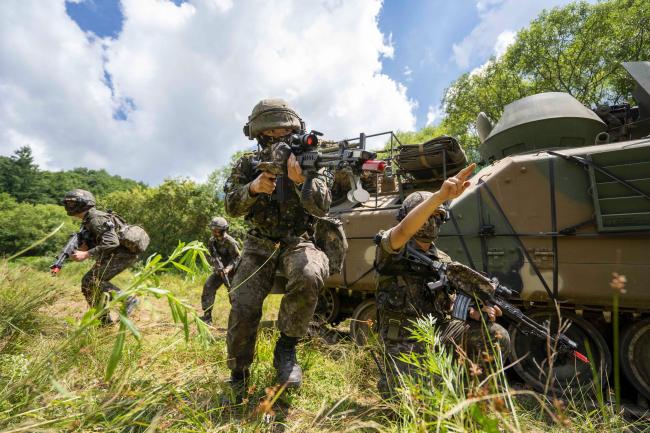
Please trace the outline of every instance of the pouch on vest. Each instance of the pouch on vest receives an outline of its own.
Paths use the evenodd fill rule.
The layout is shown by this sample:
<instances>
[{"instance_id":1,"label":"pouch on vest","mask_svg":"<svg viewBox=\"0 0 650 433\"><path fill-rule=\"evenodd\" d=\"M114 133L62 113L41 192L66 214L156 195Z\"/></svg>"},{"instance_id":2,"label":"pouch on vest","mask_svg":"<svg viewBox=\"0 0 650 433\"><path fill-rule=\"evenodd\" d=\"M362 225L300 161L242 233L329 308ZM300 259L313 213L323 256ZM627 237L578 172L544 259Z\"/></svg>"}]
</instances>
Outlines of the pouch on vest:
<instances>
[{"instance_id":1,"label":"pouch on vest","mask_svg":"<svg viewBox=\"0 0 650 433\"><path fill-rule=\"evenodd\" d=\"M341 223L338 219L330 218L317 218L314 228L314 238L316 246L324 252L329 259L329 274L331 275L340 273L342 269L348 245L346 236Z\"/></svg>"},{"instance_id":2,"label":"pouch on vest","mask_svg":"<svg viewBox=\"0 0 650 433\"><path fill-rule=\"evenodd\" d=\"M131 252L135 254L141 254L146 250L150 242L150 238L146 231L140 226L127 224L125 220L119 215L113 212L109 212L117 224L116 225L120 245L125 247Z\"/></svg>"}]
</instances>

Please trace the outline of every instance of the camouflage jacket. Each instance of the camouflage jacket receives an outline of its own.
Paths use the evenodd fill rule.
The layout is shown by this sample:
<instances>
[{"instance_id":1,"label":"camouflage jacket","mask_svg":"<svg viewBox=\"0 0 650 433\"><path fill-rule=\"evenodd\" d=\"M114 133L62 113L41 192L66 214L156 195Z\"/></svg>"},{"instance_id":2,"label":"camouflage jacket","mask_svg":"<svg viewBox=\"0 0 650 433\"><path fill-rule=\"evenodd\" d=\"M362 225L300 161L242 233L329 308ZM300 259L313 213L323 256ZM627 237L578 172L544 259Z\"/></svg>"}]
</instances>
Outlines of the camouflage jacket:
<instances>
[{"instance_id":1,"label":"camouflage jacket","mask_svg":"<svg viewBox=\"0 0 650 433\"><path fill-rule=\"evenodd\" d=\"M287 179L290 185L290 191L288 199L284 202L279 202L273 197L267 194L259 194L252 196L249 191L250 184L261 173L254 167L254 160L256 156L261 160L270 160L270 149L260 150L259 155L251 154L246 154L235 164L229 177L224 187L226 212L233 217L244 216L254 235L275 241L302 237L307 233L311 233L314 221L313 216L324 216L329 210L331 199L330 187L331 177L326 171L320 171L314 178L308 178L300 188ZM306 197L301 194L302 190L307 183L311 184L311 194Z\"/></svg>"},{"instance_id":2,"label":"camouflage jacket","mask_svg":"<svg viewBox=\"0 0 650 433\"><path fill-rule=\"evenodd\" d=\"M415 265L403 259L402 253L405 247L399 250L393 250L389 240L390 230L378 232L382 239L376 250L377 288L377 299L378 307L382 312L391 313L397 316L412 318L428 314L432 314L440 320L444 321L448 320L455 296L449 295L442 291L436 292L435 296L430 294L426 284L431 281L430 272L424 268L420 269ZM432 243L430 249L425 253L433 259L447 263L451 262L451 258Z\"/></svg>"},{"instance_id":3,"label":"camouflage jacket","mask_svg":"<svg viewBox=\"0 0 650 433\"><path fill-rule=\"evenodd\" d=\"M217 257L219 258L224 268L235 265L240 256L239 247L236 240L226 233L225 232L223 239L218 239L213 236L210 237L207 247L210 255L213 259ZM214 264L216 264L216 260Z\"/></svg>"},{"instance_id":4,"label":"camouflage jacket","mask_svg":"<svg viewBox=\"0 0 650 433\"><path fill-rule=\"evenodd\" d=\"M121 245L112 216L109 213L101 211L93 207L86 214L83 219L81 224L88 232L89 239L86 240L89 248L88 252L91 257L96 257L108 254L112 252Z\"/></svg>"}]
</instances>

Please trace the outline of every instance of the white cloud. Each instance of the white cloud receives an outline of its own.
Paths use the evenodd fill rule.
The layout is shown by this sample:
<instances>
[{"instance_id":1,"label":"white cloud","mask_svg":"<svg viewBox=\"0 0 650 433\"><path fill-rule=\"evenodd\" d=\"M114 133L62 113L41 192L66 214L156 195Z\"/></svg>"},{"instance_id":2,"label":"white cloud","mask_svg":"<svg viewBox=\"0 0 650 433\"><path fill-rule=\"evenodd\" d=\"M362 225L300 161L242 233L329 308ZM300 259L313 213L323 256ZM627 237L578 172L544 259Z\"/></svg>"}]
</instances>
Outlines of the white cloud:
<instances>
[{"instance_id":1,"label":"white cloud","mask_svg":"<svg viewBox=\"0 0 650 433\"><path fill-rule=\"evenodd\" d=\"M475 66L484 63L487 58L493 55L502 55L508 45L512 43L517 31L525 26L543 10L567 4L571 0L476 0L476 5L479 18L479 22L460 42L453 44L452 50L454 59L458 67L464 70Z\"/></svg>"},{"instance_id":2,"label":"white cloud","mask_svg":"<svg viewBox=\"0 0 650 433\"><path fill-rule=\"evenodd\" d=\"M427 111L427 115L426 126L433 125L437 124L442 118L444 114L444 110L439 106L429 106Z\"/></svg>"},{"instance_id":3,"label":"white cloud","mask_svg":"<svg viewBox=\"0 0 650 433\"><path fill-rule=\"evenodd\" d=\"M507 48L515 42L516 32L508 30L503 30L497 37L493 50L496 57L501 57L506 52Z\"/></svg>"},{"instance_id":4,"label":"white cloud","mask_svg":"<svg viewBox=\"0 0 650 433\"><path fill-rule=\"evenodd\" d=\"M188 176L201 179L214 168L227 162L231 152L251 146L241 130L252 107L260 98L275 96L287 98L306 121L308 127L324 131L329 139L388 129L414 129L414 102L406 97L406 88L381 72L381 57L393 55L392 43L378 29L377 19L381 4L378 0L341 1L299 0L256 1L196 0L178 6L167 0L121 0L125 21L118 39L100 39L84 34L65 13L64 1L6 0L0 3L0 138L0 154L9 154L26 140L38 145L39 163L47 167L88 166L155 183L168 176ZM126 114L126 120L115 119L115 113ZM107 86L105 72L109 74L113 89Z\"/></svg>"},{"instance_id":5,"label":"white cloud","mask_svg":"<svg viewBox=\"0 0 650 433\"><path fill-rule=\"evenodd\" d=\"M506 51L508 47L514 43L516 37L516 33L511 31L506 30L499 34L495 43L494 48L494 55L497 59L503 55ZM487 70L487 68L493 60L490 58L482 64L478 66L471 70L469 74L470 76L482 74Z\"/></svg>"}]
</instances>

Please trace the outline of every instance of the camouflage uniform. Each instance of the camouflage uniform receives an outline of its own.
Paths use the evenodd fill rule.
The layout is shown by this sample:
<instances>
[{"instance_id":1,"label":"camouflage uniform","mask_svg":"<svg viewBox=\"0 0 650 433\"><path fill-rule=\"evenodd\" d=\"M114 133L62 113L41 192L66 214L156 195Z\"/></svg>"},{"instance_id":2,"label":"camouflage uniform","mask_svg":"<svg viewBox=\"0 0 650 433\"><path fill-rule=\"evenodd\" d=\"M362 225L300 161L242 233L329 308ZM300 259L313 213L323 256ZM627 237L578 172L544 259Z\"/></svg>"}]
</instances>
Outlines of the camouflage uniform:
<instances>
[{"instance_id":1,"label":"camouflage uniform","mask_svg":"<svg viewBox=\"0 0 650 433\"><path fill-rule=\"evenodd\" d=\"M402 259L401 253L405 247L398 251L393 250L390 244L390 230L379 232L381 239L377 250L376 261L378 274L377 301L378 322L379 334L388 358L389 378L383 378L391 384L396 370L405 373L409 373L409 365L399 360L400 353L416 352L420 354L424 348L411 338L409 329L413 326L412 320L429 315L434 316L443 341L451 345L455 343L464 348L470 357L476 358L486 348L486 339L481 322L473 320L463 321L452 319L450 315L455 296L447 294L443 291L439 291L432 297L425 284L432 279L425 277L430 271ZM508 332L500 325L490 321L488 325L491 341L498 341L503 353L507 353L509 346ZM451 258L432 243L426 254L433 259L445 263L451 263Z\"/></svg>"},{"instance_id":2,"label":"camouflage uniform","mask_svg":"<svg viewBox=\"0 0 650 433\"><path fill-rule=\"evenodd\" d=\"M83 276L81 286L83 294L90 306L97 306L103 293L119 293L120 289L110 282L111 279L136 262L138 255L131 252L126 247L121 246L112 216L108 213L96 209L92 207L87 212L82 221L82 225L88 232L89 239L85 240L89 248L88 254L97 260L91 269Z\"/></svg>"},{"instance_id":3,"label":"camouflage uniform","mask_svg":"<svg viewBox=\"0 0 650 433\"><path fill-rule=\"evenodd\" d=\"M278 319L278 326L281 332L290 337L301 337L305 335L316 306L318 295L328 275L328 258L323 252L315 247L311 239L314 220L312 215L323 216L329 209L331 201L329 176L324 172L306 180L302 187L298 187L288 180L290 192L288 199L282 203L267 194L250 195L248 186L259 174L253 164L253 153L243 156L234 167L224 188L226 210L229 215L235 217L244 215L251 228L246 237L241 259L235 273L230 294L232 307L229 318L227 341L228 351L228 367L234 371L242 371L248 368L253 360L257 330L262 314L262 304L272 287L276 271L281 271L287 279L286 291L281 303ZM270 148L260 150L259 160L270 160ZM311 183L311 193L304 196L300 193L307 183Z\"/></svg>"},{"instance_id":4,"label":"camouflage uniform","mask_svg":"<svg viewBox=\"0 0 650 433\"><path fill-rule=\"evenodd\" d=\"M227 276L229 282L233 278L234 268L240 256L239 247L235 239L226 233L224 233L223 238L219 239L212 235L208 242L208 250L214 265L216 265L215 257L220 260L224 269L229 267L231 268ZM201 297L201 302L205 317L211 317L212 308L215 300L216 291L222 284L226 283L223 279L221 274L216 270L209 276L204 285Z\"/></svg>"}]
</instances>

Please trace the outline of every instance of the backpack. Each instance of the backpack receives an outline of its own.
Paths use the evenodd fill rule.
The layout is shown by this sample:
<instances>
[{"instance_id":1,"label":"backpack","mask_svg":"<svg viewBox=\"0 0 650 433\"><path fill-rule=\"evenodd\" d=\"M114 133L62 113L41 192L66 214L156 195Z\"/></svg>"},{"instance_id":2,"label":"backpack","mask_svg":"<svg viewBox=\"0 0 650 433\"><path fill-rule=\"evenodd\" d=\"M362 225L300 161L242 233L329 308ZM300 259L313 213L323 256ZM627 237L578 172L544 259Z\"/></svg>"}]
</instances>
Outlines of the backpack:
<instances>
[{"instance_id":1,"label":"backpack","mask_svg":"<svg viewBox=\"0 0 650 433\"><path fill-rule=\"evenodd\" d=\"M117 233L120 243L120 245L126 247L131 252L135 254L141 254L146 250L150 242L150 238L146 231L141 227L137 225L129 225L121 216L114 212L110 211L109 212L115 224Z\"/></svg>"},{"instance_id":2,"label":"backpack","mask_svg":"<svg viewBox=\"0 0 650 433\"><path fill-rule=\"evenodd\" d=\"M329 218L317 218L314 228L314 235L315 245L326 254L329 259L329 274L332 275L340 273L343 267L345 256L348 246L347 239L340 220L328 217Z\"/></svg>"}]
</instances>

